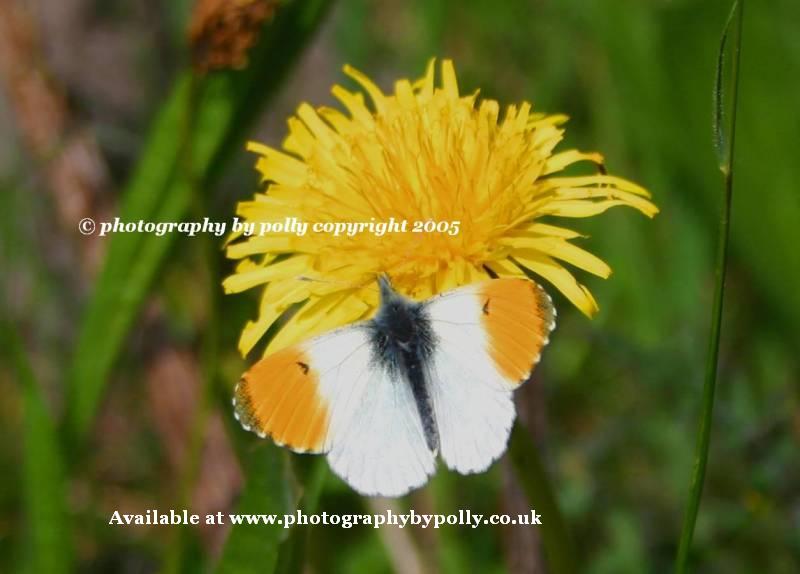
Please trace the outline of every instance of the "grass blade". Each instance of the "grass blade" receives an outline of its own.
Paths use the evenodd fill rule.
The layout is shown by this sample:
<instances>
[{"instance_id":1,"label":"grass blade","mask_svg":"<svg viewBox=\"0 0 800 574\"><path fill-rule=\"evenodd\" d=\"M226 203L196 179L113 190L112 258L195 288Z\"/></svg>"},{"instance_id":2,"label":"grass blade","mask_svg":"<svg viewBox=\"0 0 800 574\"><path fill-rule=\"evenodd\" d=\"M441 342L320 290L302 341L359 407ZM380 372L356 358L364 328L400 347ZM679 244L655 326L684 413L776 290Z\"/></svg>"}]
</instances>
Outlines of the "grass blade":
<instances>
[{"instance_id":1,"label":"grass blade","mask_svg":"<svg viewBox=\"0 0 800 574\"><path fill-rule=\"evenodd\" d=\"M187 72L178 79L170 97L156 121L142 158L124 194L121 215L122 221L179 221L185 217L196 185L207 188L221 172L226 160L239 147L242 135L260 112L268 96L272 95L321 21L331 2L327 0L302 1L296 0L279 9L274 21L267 25L258 44L251 53L250 64L245 71L215 74L195 83ZM69 375L69 421L71 433L78 439L87 432L103 393L106 381L141 305L174 239L173 233L160 237L150 234L117 234L111 236L108 253L93 296L86 309ZM191 164L191 174L184 168Z\"/></svg>"},{"instance_id":2,"label":"grass blade","mask_svg":"<svg viewBox=\"0 0 800 574\"><path fill-rule=\"evenodd\" d=\"M327 465L323 458L318 456L312 457L293 456L296 474L303 490L297 504L297 508L306 516L316 513L322 488L327 474ZM306 547L311 525L296 525L290 530L288 538L281 544L279 558L276 571L280 574L302 574L305 565Z\"/></svg>"},{"instance_id":3,"label":"grass blade","mask_svg":"<svg viewBox=\"0 0 800 574\"><path fill-rule=\"evenodd\" d=\"M71 572L73 559L69 533L65 478L62 457L55 426L44 402L18 335L12 326L3 324L2 332L6 333L4 347L11 357L22 392L24 413L23 422L23 463L22 467L23 501L25 517L25 539L22 572L57 574Z\"/></svg>"},{"instance_id":4,"label":"grass blade","mask_svg":"<svg viewBox=\"0 0 800 574\"><path fill-rule=\"evenodd\" d=\"M549 571L555 574L570 574L578 572L575 548L565 522L561 514L545 470L539 458L537 448L524 428L516 424L512 432L509 451L517 476L529 500L531 507L542 516L541 536Z\"/></svg>"},{"instance_id":5,"label":"grass blade","mask_svg":"<svg viewBox=\"0 0 800 574\"><path fill-rule=\"evenodd\" d=\"M260 441L257 448L247 454L245 473L247 482L236 511L243 514L285 514L290 510L291 496L289 485L286 453L280 448L266 441ZM215 570L216 574L261 574L273 572L278 564L279 546L288 536L289 531L281 525L255 525L244 524L232 526L220 560Z\"/></svg>"},{"instance_id":6,"label":"grass blade","mask_svg":"<svg viewBox=\"0 0 800 574\"><path fill-rule=\"evenodd\" d=\"M675 571L680 574L687 572L689 555L700 503L708 458L717 373L728 248L733 182L733 167L738 87L738 77L743 16L743 1L735 1L721 38L714 94L714 121L713 126L720 169L724 180L724 196L719 228L715 276L715 288L700 420L698 429L691 483L676 561Z\"/></svg>"},{"instance_id":7,"label":"grass blade","mask_svg":"<svg viewBox=\"0 0 800 574\"><path fill-rule=\"evenodd\" d=\"M95 291L84 316L68 381L69 399L69 422L74 433L80 435L87 430L100 397L105 380L116 358L158 264L170 245L169 235L160 236L132 234L111 235L105 262L95 286ZM137 169L124 194L120 216L123 221L156 220L156 213L164 221L170 221L184 212L188 203L189 190L184 186L171 185L179 153L178 143L174 136L181 123L188 100L189 82L184 77L177 85L155 122L151 137Z\"/></svg>"},{"instance_id":8,"label":"grass blade","mask_svg":"<svg viewBox=\"0 0 800 574\"><path fill-rule=\"evenodd\" d=\"M719 168L727 180L732 169L738 93L739 58L740 60L743 0L736 0L730 12L721 38L715 77L713 121L712 125L715 149L718 157ZM729 187L726 182L726 206L730 203L728 199Z\"/></svg>"}]
</instances>

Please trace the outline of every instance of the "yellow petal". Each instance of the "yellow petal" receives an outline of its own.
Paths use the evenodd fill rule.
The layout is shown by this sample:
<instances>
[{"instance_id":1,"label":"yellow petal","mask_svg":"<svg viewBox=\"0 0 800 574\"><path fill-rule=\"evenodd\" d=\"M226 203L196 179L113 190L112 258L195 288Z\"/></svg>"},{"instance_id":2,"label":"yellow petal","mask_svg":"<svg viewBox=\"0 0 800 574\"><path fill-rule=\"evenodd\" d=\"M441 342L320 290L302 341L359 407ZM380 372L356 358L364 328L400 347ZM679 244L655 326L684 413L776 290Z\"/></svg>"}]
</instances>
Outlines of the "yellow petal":
<instances>
[{"instance_id":1,"label":"yellow petal","mask_svg":"<svg viewBox=\"0 0 800 574\"><path fill-rule=\"evenodd\" d=\"M322 120L315 109L306 103L302 103L297 110L297 115L305 124L313 135L324 147L329 148L333 146L338 137L334 130Z\"/></svg>"},{"instance_id":2,"label":"yellow petal","mask_svg":"<svg viewBox=\"0 0 800 574\"><path fill-rule=\"evenodd\" d=\"M334 108L323 106L318 109L318 113L327 123L331 125L338 134L346 134L350 130L351 120L340 111Z\"/></svg>"},{"instance_id":3,"label":"yellow petal","mask_svg":"<svg viewBox=\"0 0 800 574\"><path fill-rule=\"evenodd\" d=\"M294 236L290 235L282 235L264 234L266 235L253 237L246 241L238 243L228 246L226 253L227 257L233 259L239 259L260 253L268 253L273 254L286 253L294 251L293 242Z\"/></svg>"},{"instance_id":4,"label":"yellow petal","mask_svg":"<svg viewBox=\"0 0 800 574\"><path fill-rule=\"evenodd\" d=\"M609 278L612 269L603 261L591 253L563 239L550 237L541 237L539 238L516 238L509 242L514 249L511 255L515 258L525 257L539 252L564 261L588 272L603 278Z\"/></svg>"},{"instance_id":5,"label":"yellow petal","mask_svg":"<svg viewBox=\"0 0 800 574\"><path fill-rule=\"evenodd\" d=\"M446 267L439 270L435 277L435 286L434 288L436 292L444 292L456 288L458 284L455 274L450 267Z\"/></svg>"},{"instance_id":6,"label":"yellow petal","mask_svg":"<svg viewBox=\"0 0 800 574\"><path fill-rule=\"evenodd\" d=\"M540 276L549 282L556 288L571 302L588 317L594 316L600 308L587 288L576 281L573 275L562 266L547 256L530 254L526 256L517 257L513 259L522 269L526 269Z\"/></svg>"},{"instance_id":7,"label":"yellow petal","mask_svg":"<svg viewBox=\"0 0 800 574\"><path fill-rule=\"evenodd\" d=\"M441 69L442 77L442 88L445 94L450 98L458 98L459 94L458 85L455 71L452 60L446 59L442 61Z\"/></svg>"},{"instance_id":8,"label":"yellow petal","mask_svg":"<svg viewBox=\"0 0 800 574\"><path fill-rule=\"evenodd\" d=\"M345 73L362 86L370 96L378 113L383 113L385 110L385 97L382 91L365 75L349 65L345 65L343 69Z\"/></svg>"},{"instance_id":9,"label":"yellow petal","mask_svg":"<svg viewBox=\"0 0 800 574\"><path fill-rule=\"evenodd\" d=\"M282 261L264 266L257 269L252 269L244 273L236 273L226 278L223 282L223 288L226 293L235 293L243 291L264 283L289 279L296 280L301 277L309 269L310 257L306 255L296 255Z\"/></svg>"},{"instance_id":10,"label":"yellow petal","mask_svg":"<svg viewBox=\"0 0 800 574\"><path fill-rule=\"evenodd\" d=\"M346 90L338 85L334 85L331 91L334 96L341 102L350 113L353 120L363 125L370 125L374 122L372 116L364 103L364 99L362 93L353 93Z\"/></svg>"},{"instance_id":11,"label":"yellow petal","mask_svg":"<svg viewBox=\"0 0 800 574\"><path fill-rule=\"evenodd\" d=\"M305 180L307 176L307 167L304 163L289 155L267 147L267 151L256 161L256 168L262 175L263 180L269 180L290 185L301 185Z\"/></svg>"},{"instance_id":12,"label":"yellow petal","mask_svg":"<svg viewBox=\"0 0 800 574\"><path fill-rule=\"evenodd\" d=\"M242 356L247 355L266 332L281 315L293 304L298 303L308 298L308 286L300 281L290 283L277 283L268 285L262 293L258 319L254 321L248 321L242 331L238 345L239 351Z\"/></svg>"},{"instance_id":13,"label":"yellow petal","mask_svg":"<svg viewBox=\"0 0 800 574\"><path fill-rule=\"evenodd\" d=\"M265 155L273 149L257 141L250 140L246 142L246 150L252 152L257 153L261 155Z\"/></svg>"},{"instance_id":14,"label":"yellow petal","mask_svg":"<svg viewBox=\"0 0 800 574\"><path fill-rule=\"evenodd\" d=\"M576 231L552 225L536 222L523 227L515 228L509 235L513 237L516 236L529 236L527 235L560 237L566 239L586 237Z\"/></svg>"},{"instance_id":15,"label":"yellow petal","mask_svg":"<svg viewBox=\"0 0 800 574\"><path fill-rule=\"evenodd\" d=\"M545 161L544 175L548 175L557 172L574 163L581 161L590 161L601 166L604 162L604 157L598 153L584 153L577 150L569 150L553 155Z\"/></svg>"},{"instance_id":16,"label":"yellow petal","mask_svg":"<svg viewBox=\"0 0 800 574\"><path fill-rule=\"evenodd\" d=\"M307 158L311 153L314 147L315 141L311 133L302 121L295 117L291 117L288 121L289 133L283 143L283 148L302 157Z\"/></svg>"},{"instance_id":17,"label":"yellow petal","mask_svg":"<svg viewBox=\"0 0 800 574\"><path fill-rule=\"evenodd\" d=\"M546 127L553 127L562 125L569 121L569 116L564 114L557 114L549 115L536 113L538 114L532 114L529 119L528 128L531 129L531 128L539 130Z\"/></svg>"},{"instance_id":18,"label":"yellow petal","mask_svg":"<svg viewBox=\"0 0 800 574\"><path fill-rule=\"evenodd\" d=\"M614 176L597 174L596 175L569 177L550 177L542 182L543 187L548 188L568 188L587 187L596 188L599 186L608 186L619 190L626 191L645 197L651 197L650 192L638 185L623 178Z\"/></svg>"},{"instance_id":19,"label":"yellow petal","mask_svg":"<svg viewBox=\"0 0 800 574\"><path fill-rule=\"evenodd\" d=\"M505 259L493 260L485 265L490 269L499 277L524 277L525 275L518 266L514 264L511 260L503 258Z\"/></svg>"},{"instance_id":20,"label":"yellow petal","mask_svg":"<svg viewBox=\"0 0 800 574\"><path fill-rule=\"evenodd\" d=\"M430 99L433 95L434 91L435 69L435 58L431 58L426 65L425 75L414 83L414 89L417 90L419 95L423 101Z\"/></svg>"},{"instance_id":21,"label":"yellow petal","mask_svg":"<svg viewBox=\"0 0 800 574\"><path fill-rule=\"evenodd\" d=\"M265 355L269 354L309 338L363 318L371 310L369 306L358 298L351 296L352 292L346 291L325 296L315 300L311 299L303 307L278 333L268 346Z\"/></svg>"},{"instance_id":22,"label":"yellow petal","mask_svg":"<svg viewBox=\"0 0 800 574\"><path fill-rule=\"evenodd\" d=\"M566 217L581 218L594 216L600 214L613 207L620 206L631 206L628 202L620 200L588 201L582 200L566 200L562 201L552 201L543 206L540 211L543 214L554 215L562 217ZM651 217L657 213L657 208L654 207L655 211L651 210L642 212Z\"/></svg>"},{"instance_id":23,"label":"yellow petal","mask_svg":"<svg viewBox=\"0 0 800 574\"><path fill-rule=\"evenodd\" d=\"M398 80L395 84L395 93L397 101L404 109L413 109L416 105L416 98L411 83L407 80Z\"/></svg>"},{"instance_id":24,"label":"yellow petal","mask_svg":"<svg viewBox=\"0 0 800 574\"><path fill-rule=\"evenodd\" d=\"M637 194L613 188L609 188L587 187L588 188L563 188L556 191L556 200L566 200L587 199L591 200L604 199L615 199L623 201L628 205L651 217L655 215L658 211L654 204L647 199Z\"/></svg>"}]
</instances>

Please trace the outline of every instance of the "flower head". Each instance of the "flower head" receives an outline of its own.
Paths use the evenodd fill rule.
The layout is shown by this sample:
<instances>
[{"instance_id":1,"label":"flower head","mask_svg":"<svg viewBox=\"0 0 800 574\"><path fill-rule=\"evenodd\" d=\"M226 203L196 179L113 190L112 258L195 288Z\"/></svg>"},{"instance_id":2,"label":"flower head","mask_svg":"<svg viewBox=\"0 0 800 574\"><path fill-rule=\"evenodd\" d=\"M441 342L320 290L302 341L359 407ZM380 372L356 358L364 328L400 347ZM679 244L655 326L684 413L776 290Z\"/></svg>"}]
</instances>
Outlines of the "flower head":
<instances>
[{"instance_id":1,"label":"flower head","mask_svg":"<svg viewBox=\"0 0 800 574\"><path fill-rule=\"evenodd\" d=\"M378 304L375 276L386 273L398 292L419 299L491 276L540 276L554 287L589 317L599 309L589 290L575 279L564 263L605 278L612 272L605 262L571 242L580 234L549 222L551 216L571 218L595 216L614 206L628 205L651 217L658 211L646 190L627 180L602 173L580 176L558 175L566 167L583 160L602 166L600 154L553 150L563 137L565 116L533 113L529 103L508 107L502 116L497 101L460 94L453 65L448 59L441 64L440 86L435 83L433 61L421 80L397 80L393 94L386 94L361 73L347 66L344 70L371 98L368 106L362 93L334 86L332 92L347 111L302 103L289 122L289 133L280 150L252 142L248 148L260 155L256 166L268 184L265 192L239 204L237 214L247 222L272 223L291 218L311 222L460 221L460 233L403 233L339 235L286 232L235 238L226 250L229 258L241 260L235 273L223 282L227 293L263 286L259 316L244 327L239 350L246 354L282 314L286 323L269 346L271 351L340 325L371 316ZM300 310L287 319L285 312L301 303Z\"/></svg>"}]
</instances>

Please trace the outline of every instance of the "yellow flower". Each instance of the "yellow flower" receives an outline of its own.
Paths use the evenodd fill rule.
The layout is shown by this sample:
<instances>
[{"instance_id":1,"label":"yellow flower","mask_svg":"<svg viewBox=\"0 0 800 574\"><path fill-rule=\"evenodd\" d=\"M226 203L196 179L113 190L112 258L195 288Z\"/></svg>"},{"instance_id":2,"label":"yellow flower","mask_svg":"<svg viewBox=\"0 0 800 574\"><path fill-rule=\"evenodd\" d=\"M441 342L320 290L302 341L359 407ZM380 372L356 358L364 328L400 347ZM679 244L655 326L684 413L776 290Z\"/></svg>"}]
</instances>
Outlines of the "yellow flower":
<instances>
[{"instance_id":1,"label":"yellow flower","mask_svg":"<svg viewBox=\"0 0 800 574\"><path fill-rule=\"evenodd\" d=\"M529 103L508 107L501 120L499 102L460 94L452 61L442 61L440 87L435 84L433 60L421 80L397 80L393 94L384 94L371 80L347 65L343 70L368 93L372 105L366 105L363 94L334 85L332 92L348 112L302 103L290 121L282 151L252 142L248 148L260 155L256 167L268 184L265 192L238 204L237 215L246 222L274 224L293 217L302 222L381 222L390 220L460 222L460 233L388 233L380 237L368 232L347 236L308 231L303 236L290 232L232 236L226 256L242 261L223 285L228 294L262 286L259 317L245 326L238 346L245 355L282 314L286 323L269 345L270 352L335 327L370 316L377 306L376 274L387 273L397 291L417 299L491 276L525 276L531 272L549 282L589 317L599 310L592 295L561 263L566 263L606 279L612 271L605 262L571 242L579 233L545 222L550 217L590 217L618 205L630 206L651 217L659 211L643 187L611 175L558 176L569 165L586 160L602 167L602 155L572 150L553 152L563 136L565 116L533 113ZM283 314L303 303L292 317Z\"/></svg>"}]
</instances>

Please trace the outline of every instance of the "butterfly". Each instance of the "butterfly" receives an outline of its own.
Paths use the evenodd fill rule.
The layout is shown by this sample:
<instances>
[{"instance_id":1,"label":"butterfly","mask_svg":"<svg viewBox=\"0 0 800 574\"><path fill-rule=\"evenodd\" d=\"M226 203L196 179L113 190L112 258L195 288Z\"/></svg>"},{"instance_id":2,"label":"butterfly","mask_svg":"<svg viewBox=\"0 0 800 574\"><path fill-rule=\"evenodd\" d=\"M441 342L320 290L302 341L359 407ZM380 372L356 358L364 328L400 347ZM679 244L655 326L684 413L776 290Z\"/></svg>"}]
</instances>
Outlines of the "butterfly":
<instances>
[{"instance_id":1,"label":"butterfly","mask_svg":"<svg viewBox=\"0 0 800 574\"><path fill-rule=\"evenodd\" d=\"M373 319L347 325L264 357L243 375L235 390L233 402L236 417L244 427L296 452L326 454L330 468L355 490L364 495L400 496L425 484L435 471L437 456L451 469L463 474L483 472L504 453L516 414L512 398L513 391L529 378L554 327L556 313L549 295L534 282L515 278L492 279L447 291L419 303L396 293L386 277L380 277L380 305Z\"/></svg>"}]
</instances>

